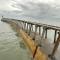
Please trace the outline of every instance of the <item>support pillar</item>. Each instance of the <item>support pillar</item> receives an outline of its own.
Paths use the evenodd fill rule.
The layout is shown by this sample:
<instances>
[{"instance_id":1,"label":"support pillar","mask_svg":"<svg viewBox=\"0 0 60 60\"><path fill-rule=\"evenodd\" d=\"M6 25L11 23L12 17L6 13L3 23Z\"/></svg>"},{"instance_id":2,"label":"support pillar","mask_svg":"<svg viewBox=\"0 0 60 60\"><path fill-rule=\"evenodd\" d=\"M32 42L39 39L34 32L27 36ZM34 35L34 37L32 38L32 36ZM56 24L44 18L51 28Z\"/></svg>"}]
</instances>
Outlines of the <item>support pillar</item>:
<instances>
[{"instance_id":1,"label":"support pillar","mask_svg":"<svg viewBox=\"0 0 60 60\"><path fill-rule=\"evenodd\" d=\"M41 27L39 25L39 35L41 35Z\"/></svg>"},{"instance_id":2,"label":"support pillar","mask_svg":"<svg viewBox=\"0 0 60 60\"><path fill-rule=\"evenodd\" d=\"M26 33L28 33L28 22L27 25Z\"/></svg>"},{"instance_id":3,"label":"support pillar","mask_svg":"<svg viewBox=\"0 0 60 60\"><path fill-rule=\"evenodd\" d=\"M37 30L37 26L35 24L35 30L33 40L35 40Z\"/></svg>"},{"instance_id":4,"label":"support pillar","mask_svg":"<svg viewBox=\"0 0 60 60\"><path fill-rule=\"evenodd\" d=\"M24 21L24 31L26 27L26 23Z\"/></svg>"},{"instance_id":5,"label":"support pillar","mask_svg":"<svg viewBox=\"0 0 60 60\"><path fill-rule=\"evenodd\" d=\"M33 24L31 27L31 31L33 31Z\"/></svg>"},{"instance_id":6,"label":"support pillar","mask_svg":"<svg viewBox=\"0 0 60 60\"><path fill-rule=\"evenodd\" d=\"M55 30L54 39L54 44L56 41L57 30Z\"/></svg>"},{"instance_id":7,"label":"support pillar","mask_svg":"<svg viewBox=\"0 0 60 60\"><path fill-rule=\"evenodd\" d=\"M45 27L43 27L43 30L41 40L44 38L45 31Z\"/></svg>"},{"instance_id":8,"label":"support pillar","mask_svg":"<svg viewBox=\"0 0 60 60\"><path fill-rule=\"evenodd\" d=\"M24 28L24 22L22 22L22 31Z\"/></svg>"},{"instance_id":9,"label":"support pillar","mask_svg":"<svg viewBox=\"0 0 60 60\"><path fill-rule=\"evenodd\" d=\"M33 25L29 24L29 34L30 36L32 26Z\"/></svg>"},{"instance_id":10,"label":"support pillar","mask_svg":"<svg viewBox=\"0 0 60 60\"><path fill-rule=\"evenodd\" d=\"M56 43L55 41L55 46L54 47L51 55L48 56L52 58L53 58L58 48L60 40L60 32L57 39Z\"/></svg>"},{"instance_id":11,"label":"support pillar","mask_svg":"<svg viewBox=\"0 0 60 60\"><path fill-rule=\"evenodd\" d=\"M47 39L47 27L45 30L45 39Z\"/></svg>"}]
</instances>

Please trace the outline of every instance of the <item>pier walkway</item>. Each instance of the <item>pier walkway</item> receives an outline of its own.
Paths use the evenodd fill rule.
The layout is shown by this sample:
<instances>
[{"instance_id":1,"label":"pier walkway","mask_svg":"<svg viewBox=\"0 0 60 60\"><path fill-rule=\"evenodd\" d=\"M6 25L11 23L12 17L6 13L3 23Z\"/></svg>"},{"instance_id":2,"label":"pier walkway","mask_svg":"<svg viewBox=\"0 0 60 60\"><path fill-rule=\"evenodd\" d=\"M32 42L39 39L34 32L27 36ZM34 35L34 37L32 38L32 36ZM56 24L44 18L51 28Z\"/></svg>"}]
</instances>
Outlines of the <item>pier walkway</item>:
<instances>
[{"instance_id":1,"label":"pier walkway","mask_svg":"<svg viewBox=\"0 0 60 60\"><path fill-rule=\"evenodd\" d=\"M60 27L56 26L49 25L40 23L33 22L29 21L21 20L6 18L2 18L1 21L9 23L12 27L13 25L20 37L21 35L22 37L26 42L32 52L33 56L34 59L39 60L56 60L54 59L59 60L60 58L60 54L58 53L60 53L58 49L59 48L60 36ZM48 32L50 31L53 30L54 32L54 38L53 36L54 39L52 44L49 42L48 37Z\"/></svg>"}]
</instances>

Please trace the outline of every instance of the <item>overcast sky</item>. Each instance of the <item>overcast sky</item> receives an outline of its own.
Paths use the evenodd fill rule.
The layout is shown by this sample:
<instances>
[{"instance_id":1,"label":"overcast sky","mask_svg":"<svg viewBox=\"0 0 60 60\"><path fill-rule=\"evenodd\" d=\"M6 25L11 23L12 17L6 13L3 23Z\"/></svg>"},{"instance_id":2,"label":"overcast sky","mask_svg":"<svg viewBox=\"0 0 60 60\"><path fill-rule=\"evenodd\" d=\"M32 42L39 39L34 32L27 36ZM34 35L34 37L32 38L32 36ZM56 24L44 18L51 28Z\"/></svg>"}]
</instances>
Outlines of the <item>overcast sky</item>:
<instances>
[{"instance_id":1,"label":"overcast sky","mask_svg":"<svg viewBox=\"0 0 60 60\"><path fill-rule=\"evenodd\" d=\"M19 17L23 18L24 17L38 19L60 19L60 0L0 0L0 17L1 15L8 16L13 17L11 16L15 17Z\"/></svg>"}]
</instances>

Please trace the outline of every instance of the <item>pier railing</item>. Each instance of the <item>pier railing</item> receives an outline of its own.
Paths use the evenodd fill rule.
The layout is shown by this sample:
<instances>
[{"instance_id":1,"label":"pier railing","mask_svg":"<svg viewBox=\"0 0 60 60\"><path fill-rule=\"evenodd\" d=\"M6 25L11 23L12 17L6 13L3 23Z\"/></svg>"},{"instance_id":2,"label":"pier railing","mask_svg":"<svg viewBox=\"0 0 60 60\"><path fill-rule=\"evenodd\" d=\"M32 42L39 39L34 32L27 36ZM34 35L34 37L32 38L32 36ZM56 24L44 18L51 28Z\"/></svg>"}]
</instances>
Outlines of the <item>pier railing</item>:
<instances>
[{"instance_id":1,"label":"pier railing","mask_svg":"<svg viewBox=\"0 0 60 60\"><path fill-rule=\"evenodd\" d=\"M42 38L47 39L47 36L48 30L53 30L54 32L54 47L52 53L48 55L48 56L52 58L56 52L59 45L60 39L60 27L56 26L49 25L45 24L39 23L29 21L21 20L13 19L5 18L0 19L5 22L6 22L10 23L12 20L12 24L13 22L17 24L18 26L19 27L25 31L29 36L33 30L34 35L32 39L35 40L35 39L37 32L40 36L42 41L44 39ZM41 31L42 28L42 33ZM38 33L37 31L38 29ZM58 34L58 38L57 36Z\"/></svg>"}]
</instances>

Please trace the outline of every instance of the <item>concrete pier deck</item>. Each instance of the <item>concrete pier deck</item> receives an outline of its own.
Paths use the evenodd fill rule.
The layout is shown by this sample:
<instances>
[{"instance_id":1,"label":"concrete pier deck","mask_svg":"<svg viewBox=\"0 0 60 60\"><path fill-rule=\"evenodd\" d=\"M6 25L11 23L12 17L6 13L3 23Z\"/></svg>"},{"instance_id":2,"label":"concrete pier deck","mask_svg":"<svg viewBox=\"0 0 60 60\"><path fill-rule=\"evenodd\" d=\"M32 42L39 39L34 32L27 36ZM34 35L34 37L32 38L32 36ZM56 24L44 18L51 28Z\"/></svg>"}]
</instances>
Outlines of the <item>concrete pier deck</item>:
<instances>
[{"instance_id":1,"label":"concrete pier deck","mask_svg":"<svg viewBox=\"0 0 60 60\"><path fill-rule=\"evenodd\" d=\"M60 60L60 50L59 52L60 48L59 46L60 46L59 44L60 40L60 27L50 25L39 23L26 21L13 19L6 18L2 18L2 21L7 22L14 25L15 26L16 25L19 32L20 30L18 29L22 29L26 34L27 32L27 35L31 37L31 38L38 46L42 51L45 51L43 52L47 55L45 56L48 56L48 60ZM47 30L53 30L55 33L53 38L55 39L53 41L55 42L51 43L50 43L47 37L47 32L48 34ZM41 27L42 27L43 28L41 28ZM39 29L37 29L37 28L38 28ZM42 32L41 30L42 29ZM37 31L38 30L38 33ZM58 36L57 37L57 35L58 35ZM49 57L49 55L50 55L50 56ZM55 57L55 58L54 59L54 57Z\"/></svg>"}]
</instances>

